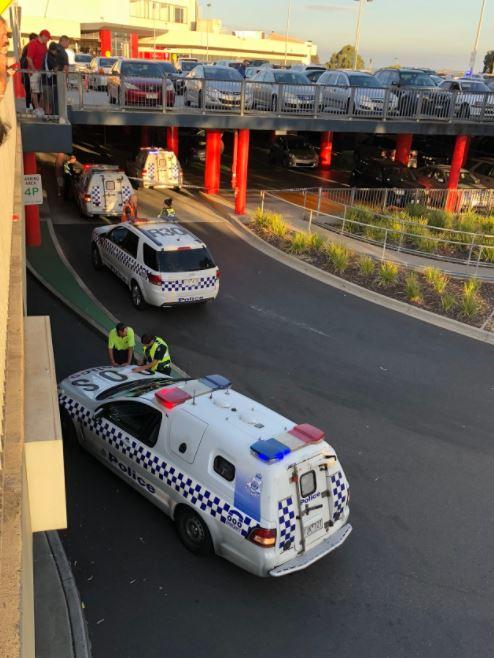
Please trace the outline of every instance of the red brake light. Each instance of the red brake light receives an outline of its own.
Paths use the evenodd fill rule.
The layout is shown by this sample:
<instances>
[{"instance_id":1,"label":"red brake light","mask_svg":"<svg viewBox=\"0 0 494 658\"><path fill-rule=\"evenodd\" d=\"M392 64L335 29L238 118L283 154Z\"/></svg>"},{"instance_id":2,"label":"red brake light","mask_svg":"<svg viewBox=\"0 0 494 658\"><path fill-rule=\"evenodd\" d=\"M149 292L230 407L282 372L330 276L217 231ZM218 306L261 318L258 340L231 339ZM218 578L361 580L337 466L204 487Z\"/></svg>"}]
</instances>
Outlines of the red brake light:
<instances>
[{"instance_id":1,"label":"red brake light","mask_svg":"<svg viewBox=\"0 0 494 658\"><path fill-rule=\"evenodd\" d=\"M221 270L217 269L216 274L216 278L219 279L221 275L220 276L220 271Z\"/></svg>"},{"instance_id":2,"label":"red brake light","mask_svg":"<svg viewBox=\"0 0 494 658\"><path fill-rule=\"evenodd\" d=\"M189 246L182 246L184 247L179 247L178 246L177 251L182 251L189 250L192 248Z\"/></svg>"},{"instance_id":3,"label":"red brake light","mask_svg":"<svg viewBox=\"0 0 494 658\"><path fill-rule=\"evenodd\" d=\"M99 70L99 74L104 74L104 69L100 67Z\"/></svg>"},{"instance_id":4,"label":"red brake light","mask_svg":"<svg viewBox=\"0 0 494 658\"><path fill-rule=\"evenodd\" d=\"M85 202L90 202L91 200L91 195L89 194L84 194L83 198Z\"/></svg>"},{"instance_id":5,"label":"red brake light","mask_svg":"<svg viewBox=\"0 0 494 658\"><path fill-rule=\"evenodd\" d=\"M248 540L262 548L273 548L276 544L276 529L268 529L257 527L252 530L248 536Z\"/></svg>"},{"instance_id":6,"label":"red brake light","mask_svg":"<svg viewBox=\"0 0 494 658\"><path fill-rule=\"evenodd\" d=\"M148 281L152 284L161 286L162 280L160 275L154 274L150 272L148 272Z\"/></svg>"},{"instance_id":7,"label":"red brake light","mask_svg":"<svg viewBox=\"0 0 494 658\"><path fill-rule=\"evenodd\" d=\"M141 171L142 175L146 175L148 173L147 170L148 169L142 169Z\"/></svg>"}]
</instances>

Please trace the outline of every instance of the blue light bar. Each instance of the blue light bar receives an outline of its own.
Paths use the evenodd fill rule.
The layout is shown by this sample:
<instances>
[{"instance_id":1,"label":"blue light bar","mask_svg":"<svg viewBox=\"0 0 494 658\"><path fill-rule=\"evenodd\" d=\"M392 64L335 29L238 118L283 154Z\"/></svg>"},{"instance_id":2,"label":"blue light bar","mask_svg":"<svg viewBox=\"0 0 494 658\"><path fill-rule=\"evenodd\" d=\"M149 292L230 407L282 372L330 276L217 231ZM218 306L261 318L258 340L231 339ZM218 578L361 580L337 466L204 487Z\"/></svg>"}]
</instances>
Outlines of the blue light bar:
<instances>
[{"instance_id":1,"label":"blue light bar","mask_svg":"<svg viewBox=\"0 0 494 658\"><path fill-rule=\"evenodd\" d=\"M289 448L285 445L273 438L265 440L259 440L250 446L252 451L255 453L258 458L265 462L270 463L282 460L285 456L291 452Z\"/></svg>"},{"instance_id":2,"label":"blue light bar","mask_svg":"<svg viewBox=\"0 0 494 658\"><path fill-rule=\"evenodd\" d=\"M207 375L199 379L199 381L212 388L217 389L225 389L231 386L231 382L226 378L222 376L217 374Z\"/></svg>"}]
</instances>

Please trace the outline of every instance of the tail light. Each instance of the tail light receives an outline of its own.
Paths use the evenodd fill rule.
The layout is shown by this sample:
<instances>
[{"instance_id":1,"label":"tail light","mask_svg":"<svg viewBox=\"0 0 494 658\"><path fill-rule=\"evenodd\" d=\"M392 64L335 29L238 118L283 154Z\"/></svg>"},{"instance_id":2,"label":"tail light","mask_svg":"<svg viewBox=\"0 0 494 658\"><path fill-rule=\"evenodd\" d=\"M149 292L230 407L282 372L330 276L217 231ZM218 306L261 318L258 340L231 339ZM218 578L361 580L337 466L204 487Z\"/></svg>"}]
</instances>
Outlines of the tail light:
<instances>
[{"instance_id":1,"label":"tail light","mask_svg":"<svg viewBox=\"0 0 494 658\"><path fill-rule=\"evenodd\" d=\"M220 279L221 276L220 271L221 270L217 269L216 274L216 278L219 279Z\"/></svg>"},{"instance_id":2,"label":"tail light","mask_svg":"<svg viewBox=\"0 0 494 658\"><path fill-rule=\"evenodd\" d=\"M148 173L147 169L142 169L141 172L142 175L146 175Z\"/></svg>"},{"instance_id":3,"label":"tail light","mask_svg":"<svg viewBox=\"0 0 494 658\"><path fill-rule=\"evenodd\" d=\"M91 195L89 194L84 194L83 197L84 202L88 203L89 202L91 201Z\"/></svg>"},{"instance_id":4,"label":"tail light","mask_svg":"<svg viewBox=\"0 0 494 658\"><path fill-rule=\"evenodd\" d=\"M276 529L268 529L257 527L252 530L248 536L248 540L262 548L271 548L275 546L276 542Z\"/></svg>"},{"instance_id":5,"label":"tail light","mask_svg":"<svg viewBox=\"0 0 494 658\"><path fill-rule=\"evenodd\" d=\"M99 71L98 71L100 75L103 75L104 74L104 70L103 68L99 68Z\"/></svg>"},{"instance_id":6,"label":"tail light","mask_svg":"<svg viewBox=\"0 0 494 658\"><path fill-rule=\"evenodd\" d=\"M148 275L148 282L154 285L158 285L161 286L162 280L160 275L154 274L149 272Z\"/></svg>"}]
</instances>

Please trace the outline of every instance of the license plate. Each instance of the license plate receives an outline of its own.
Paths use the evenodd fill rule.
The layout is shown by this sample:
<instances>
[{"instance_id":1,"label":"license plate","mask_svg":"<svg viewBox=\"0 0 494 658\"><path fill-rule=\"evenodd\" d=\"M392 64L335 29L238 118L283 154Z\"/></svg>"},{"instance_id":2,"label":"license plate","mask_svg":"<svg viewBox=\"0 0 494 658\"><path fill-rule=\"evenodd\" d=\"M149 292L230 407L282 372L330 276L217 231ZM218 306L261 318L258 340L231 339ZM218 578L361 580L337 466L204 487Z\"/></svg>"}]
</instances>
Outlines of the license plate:
<instances>
[{"instance_id":1,"label":"license plate","mask_svg":"<svg viewBox=\"0 0 494 658\"><path fill-rule=\"evenodd\" d=\"M199 279L190 279L186 282L188 286L188 287L192 287L196 286L199 282Z\"/></svg>"},{"instance_id":2,"label":"license plate","mask_svg":"<svg viewBox=\"0 0 494 658\"><path fill-rule=\"evenodd\" d=\"M146 93L146 99L152 100L156 100L158 98L158 94L156 93Z\"/></svg>"},{"instance_id":3,"label":"license plate","mask_svg":"<svg viewBox=\"0 0 494 658\"><path fill-rule=\"evenodd\" d=\"M322 519L318 519L318 520L312 523L308 526L305 529L305 535L307 538L311 536L316 532L322 529L323 527L323 521Z\"/></svg>"}]
</instances>

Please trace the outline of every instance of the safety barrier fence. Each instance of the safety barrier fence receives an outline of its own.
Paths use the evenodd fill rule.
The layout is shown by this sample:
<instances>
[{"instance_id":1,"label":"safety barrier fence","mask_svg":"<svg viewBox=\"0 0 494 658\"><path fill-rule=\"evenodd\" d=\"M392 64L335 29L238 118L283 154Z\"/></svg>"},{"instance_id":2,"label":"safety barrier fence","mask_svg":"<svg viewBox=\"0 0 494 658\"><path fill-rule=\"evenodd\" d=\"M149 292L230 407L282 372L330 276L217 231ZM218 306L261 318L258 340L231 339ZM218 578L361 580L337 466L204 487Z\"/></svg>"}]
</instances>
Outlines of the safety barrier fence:
<instances>
[{"instance_id":1,"label":"safety barrier fence","mask_svg":"<svg viewBox=\"0 0 494 658\"><path fill-rule=\"evenodd\" d=\"M422 222L415 222L396 215L385 215L338 200L338 193L342 190L329 190L322 188L313 188L308 191L279 191L278 193L265 191L260 193L260 207L262 212L269 211L279 213L287 220L303 220L308 222L308 230L311 231L314 224L339 234L381 247L380 257L384 260L390 252L402 252L467 265L478 275L479 268L494 268L494 235L429 226ZM324 203L326 191L330 193L331 198L329 203Z\"/></svg>"},{"instance_id":2,"label":"safety barrier fence","mask_svg":"<svg viewBox=\"0 0 494 658\"><path fill-rule=\"evenodd\" d=\"M41 80L41 95L47 94L46 106L57 108L60 115L65 117L67 104L76 109L121 110L133 109L172 112L247 114L322 118L361 119L383 121L403 120L451 122L494 122L494 93L448 91L440 89L347 87L312 84L293 84L258 82L249 80L237 81L188 77L184 79L174 75L157 76L121 75L78 71L56 74L48 72L35 73L24 71L32 79ZM58 97L53 99L55 78ZM62 99L60 94L62 87L68 91Z\"/></svg>"}]
</instances>

